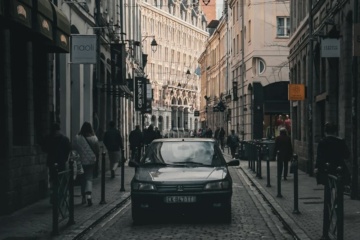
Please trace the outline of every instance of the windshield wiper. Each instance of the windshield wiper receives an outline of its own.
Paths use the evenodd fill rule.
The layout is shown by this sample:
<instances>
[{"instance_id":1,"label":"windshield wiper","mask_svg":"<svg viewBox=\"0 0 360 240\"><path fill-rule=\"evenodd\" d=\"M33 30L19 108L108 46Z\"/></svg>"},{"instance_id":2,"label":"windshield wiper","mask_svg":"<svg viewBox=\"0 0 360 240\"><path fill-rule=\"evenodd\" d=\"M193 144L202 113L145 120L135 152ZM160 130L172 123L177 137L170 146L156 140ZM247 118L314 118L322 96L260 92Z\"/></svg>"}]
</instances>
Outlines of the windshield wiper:
<instances>
[{"instance_id":1,"label":"windshield wiper","mask_svg":"<svg viewBox=\"0 0 360 240\"><path fill-rule=\"evenodd\" d=\"M213 166L210 164L205 164L200 162L188 161L182 161L180 162L174 162L174 164L178 164L191 165L189 164L193 165L208 166Z\"/></svg>"},{"instance_id":2,"label":"windshield wiper","mask_svg":"<svg viewBox=\"0 0 360 240\"><path fill-rule=\"evenodd\" d=\"M165 163L159 162L149 162L147 163L143 163L142 166L167 166L170 165Z\"/></svg>"}]
</instances>

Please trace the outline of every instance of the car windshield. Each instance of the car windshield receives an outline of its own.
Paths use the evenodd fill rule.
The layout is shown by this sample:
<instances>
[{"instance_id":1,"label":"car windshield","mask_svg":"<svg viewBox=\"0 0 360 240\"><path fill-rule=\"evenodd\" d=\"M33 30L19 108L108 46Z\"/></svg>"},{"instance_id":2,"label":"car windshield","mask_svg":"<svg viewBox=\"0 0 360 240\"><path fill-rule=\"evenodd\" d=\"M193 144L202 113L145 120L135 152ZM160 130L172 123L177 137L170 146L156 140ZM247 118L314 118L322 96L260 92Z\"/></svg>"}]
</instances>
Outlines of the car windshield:
<instances>
[{"instance_id":1,"label":"car windshield","mask_svg":"<svg viewBox=\"0 0 360 240\"><path fill-rule=\"evenodd\" d=\"M218 148L214 142L200 142L192 141L188 142L184 141L174 142L168 141L170 142L155 142L150 145L145 155L141 161L142 164L151 165L175 165L184 166L182 165L191 166L218 166L224 164L224 160Z\"/></svg>"}]
</instances>

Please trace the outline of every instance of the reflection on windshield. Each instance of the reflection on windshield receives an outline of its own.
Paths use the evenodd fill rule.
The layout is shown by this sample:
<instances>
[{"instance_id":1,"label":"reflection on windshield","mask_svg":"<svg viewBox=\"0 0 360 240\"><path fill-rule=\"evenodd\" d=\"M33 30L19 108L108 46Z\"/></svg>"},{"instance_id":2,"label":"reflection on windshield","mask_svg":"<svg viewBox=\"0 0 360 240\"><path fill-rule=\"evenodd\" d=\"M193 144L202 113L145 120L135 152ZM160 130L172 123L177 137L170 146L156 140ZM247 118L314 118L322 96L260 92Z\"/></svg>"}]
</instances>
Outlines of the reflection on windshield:
<instances>
[{"instance_id":1,"label":"reflection on windshield","mask_svg":"<svg viewBox=\"0 0 360 240\"><path fill-rule=\"evenodd\" d=\"M188 164L197 165L217 165L221 164L221 157L218 156L217 151L215 151L213 142L159 142L159 143L152 143L142 161L143 164L150 164L150 165L162 163L170 165Z\"/></svg>"}]
</instances>

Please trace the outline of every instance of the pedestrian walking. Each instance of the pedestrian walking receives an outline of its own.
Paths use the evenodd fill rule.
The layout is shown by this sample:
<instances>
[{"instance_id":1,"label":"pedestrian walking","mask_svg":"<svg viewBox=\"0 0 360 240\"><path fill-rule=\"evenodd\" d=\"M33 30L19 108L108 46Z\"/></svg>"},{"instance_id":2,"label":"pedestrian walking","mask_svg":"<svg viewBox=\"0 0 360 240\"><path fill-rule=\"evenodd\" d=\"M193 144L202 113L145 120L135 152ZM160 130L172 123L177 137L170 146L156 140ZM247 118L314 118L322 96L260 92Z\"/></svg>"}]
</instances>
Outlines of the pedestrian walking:
<instances>
[{"instance_id":1,"label":"pedestrian walking","mask_svg":"<svg viewBox=\"0 0 360 240\"><path fill-rule=\"evenodd\" d=\"M277 156L277 162L279 169L279 174L284 176L284 180L287 180L288 168L288 164L292 157L293 153L293 149L291 141L291 139L287 134L287 130L284 128L280 128L279 133L280 135L275 138L274 155L274 159L276 159L276 155L279 150L279 152Z\"/></svg>"},{"instance_id":2,"label":"pedestrian walking","mask_svg":"<svg viewBox=\"0 0 360 240\"><path fill-rule=\"evenodd\" d=\"M69 138L64 135L60 132L60 127L59 123L52 124L50 133L45 137L44 142L42 146L43 151L47 153L47 166L49 170L49 179L51 191L50 202L51 204L53 200L52 189L53 182L56 176L54 169L55 164L57 164L58 169L60 172L66 170L66 163L68 159L69 154L71 150L71 144Z\"/></svg>"},{"instance_id":3,"label":"pedestrian walking","mask_svg":"<svg viewBox=\"0 0 360 240\"><path fill-rule=\"evenodd\" d=\"M221 127L219 133L220 144L222 151L224 151L225 143L225 133L226 135L225 131L223 127Z\"/></svg>"},{"instance_id":4,"label":"pedestrian walking","mask_svg":"<svg viewBox=\"0 0 360 240\"><path fill-rule=\"evenodd\" d=\"M156 128L155 126L155 134L156 132L155 136L156 134L156 139L158 139L162 138L162 136L160 131L157 126Z\"/></svg>"},{"instance_id":5,"label":"pedestrian walking","mask_svg":"<svg viewBox=\"0 0 360 240\"><path fill-rule=\"evenodd\" d=\"M205 134L206 136L204 137L208 138L212 138L213 134L213 132L211 128L209 126L208 129L207 129Z\"/></svg>"},{"instance_id":6,"label":"pedestrian walking","mask_svg":"<svg viewBox=\"0 0 360 240\"><path fill-rule=\"evenodd\" d=\"M141 149L144 143L143 140L143 134L140 129L140 126L138 125L137 124L134 130L130 132L129 136L129 140L131 153L131 159L137 162L139 162L141 155Z\"/></svg>"},{"instance_id":7,"label":"pedestrian walking","mask_svg":"<svg viewBox=\"0 0 360 240\"><path fill-rule=\"evenodd\" d=\"M220 127L217 127L214 133L214 138L218 144L220 144L220 140L219 135L220 131Z\"/></svg>"},{"instance_id":8,"label":"pedestrian walking","mask_svg":"<svg viewBox=\"0 0 360 240\"><path fill-rule=\"evenodd\" d=\"M145 132L144 130L144 142L145 146L147 146L155 139L157 139L157 135L154 129L153 125L150 125L146 130Z\"/></svg>"},{"instance_id":9,"label":"pedestrian walking","mask_svg":"<svg viewBox=\"0 0 360 240\"><path fill-rule=\"evenodd\" d=\"M314 171L316 175L317 184L321 184L325 185L327 175L325 171L326 163L329 163L328 174L336 176L337 174L337 168L341 167L343 171L342 174L345 185L349 185L351 181L351 176L346 164L345 159L349 158L350 154L349 148L346 144L345 140L340 138L336 135L337 127L334 123L329 122L325 124L325 137L318 142L316 162Z\"/></svg>"},{"instance_id":10,"label":"pedestrian walking","mask_svg":"<svg viewBox=\"0 0 360 240\"><path fill-rule=\"evenodd\" d=\"M235 130L231 130L231 134L227 137L227 145L230 147L231 153L232 158L235 159L235 155L240 141L238 136L235 134Z\"/></svg>"},{"instance_id":11,"label":"pedestrian walking","mask_svg":"<svg viewBox=\"0 0 360 240\"><path fill-rule=\"evenodd\" d=\"M109 125L109 129L105 132L103 140L104 144L108 151L108 153L110 164L111 174L111 178L115 178L115 172L118 166L121 161L125 161L121 155L124 148L123 145L123 140L121 136L120 132L115 126L115 122L110 120Z\"/></svg>"},{"instance_id":12,"label":"pedestrian walking","mask_svg":"<svg viewBox=\"0 0 360 240\"><path fill-rule=\"evenodd\" d=\"M92 194L93 174L94 168L99 156L100 148L98 139L94 133L92 126L89 122L84 122L79 133L75 137L73 143L73 148L78 152L80 156L80 160L83 167L84 172L81 184L82 204L84 204L87 202L88 206L92 206Z\"/></svg>"}]
</instances>

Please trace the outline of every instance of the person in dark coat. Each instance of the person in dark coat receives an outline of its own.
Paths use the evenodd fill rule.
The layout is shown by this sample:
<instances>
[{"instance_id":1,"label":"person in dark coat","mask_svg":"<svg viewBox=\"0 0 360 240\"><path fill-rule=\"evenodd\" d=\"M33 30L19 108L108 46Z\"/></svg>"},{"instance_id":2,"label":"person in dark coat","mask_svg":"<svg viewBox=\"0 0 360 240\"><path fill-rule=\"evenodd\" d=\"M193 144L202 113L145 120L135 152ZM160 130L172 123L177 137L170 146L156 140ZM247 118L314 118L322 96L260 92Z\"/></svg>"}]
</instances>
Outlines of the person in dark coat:
<instances>
[{"instance_id":1,"label":"person in dark coat","mask_svg":"<svg viewBox=\"0 0 360 240\"><path fill-rule=\"evenodd\" d=\"M43 151L47 153L47 166L49 170L49 180L52 189L52 184L56 176L54 170L55 163L57 164L59 172L66 170L66 163L68 160L69 154L71 150L71 144L69 138L64 135L60 132L60 127L59 123L54 123L51 128L50 133L45 137L44 142L42 146ZM52 203L52 192L51 194L50 202Z\"/></svg>"},{"instance_id":2,"label":"person in dark coat","mask_svg":"<svg viewBox=\"0 0 360 240\"><path fill-rule=\"evenodd\" d=\"M227 144L229 147L231 151L231 155L234 160L235 156L240 141L239 138L235 133L235 130L231 130L231 134L227 137Z\"/></svg>"},{"instance_id":3,"label":"person in dark coat","mask_svg":"<svg viewBox=\"0 0 360 240\"><path fill-rule=\"evenodd\" d=\"M326 178L326 174L325 170L326 166L326 163L329 163L328 174L332 175L337 176L337 168L341 167L343 172L342 173L345 185L349 185L351 180L350 173L344 160L350 156L350 152L348 148L344 139L339 138L336 134L337 130L337 126L333 123L329 122L325 124L325 136L318 144L317 151L317 155L315 167L314 171L316 175L318 185L319 184L325 184Z\"/></svg>"},{"instance_id":4,"label":"person in dark coat","mask_svg":"<svg viewBox=\"0 0 360 240\"><path fill-rule=\"evenodd\" d=\"M206 131L205 136L206 134L206 138L212 138L213 132L211 128L209 127Z\"/></svg>"},{"instance_id":5,"label":"person in dark coat","mask_svg":"<svg viewBox=\"0 0 360 240\"><path fill-rule=\"evenodd\" d=\"M140 129L140 126L138 125L137 124L134 130L130 132L129 139L131 154L131 158L138 162L139 162L141 154L141 149L144 143L143 140L143 134ZM137 154L137 159L135 159L135 157Z\"/></svg>"},{"instance_id":6,"label":"person in dark coat","mask_svg":"<svg viewBox=\"0 0 360 240\"><path fill-rule=\"evenodd\" d=\"M51 128L51 132L45 138L45 140L43 146L43 151L47 153L47 166L48 166L50 170L56 164L57 164L59 171L64 171L66 167L66 162L68 161L68 157L71 150L71 144L69 138L64 135L60 132L60 126L58 123L54 123ZM50 181L52 181L53 177L51 173L53 171L50 171Z\"/></svg>"},{"instance_id":7,"label":"person in dark coat","mask_svg":"<svg viewBox=\"0 0 360 240\"><path fill-rule=\"evenodd\" d=\"M145 145L149 145L154 139L157 139L157 135L154 129L153 125L150 125L144 133L144 143Z\"/></svg>"},{"instance_id":8,"label":"person in dark coat","mask_svg":"<svg viewBox=\"0 0 360 240\"><path fill-rule=\"evenodd\" d=\"M219 136L220 144L222 151L224 151L225 143L225 131L223 127L221 127L219 132Z\"/></svg>"},{"instance_id":9,"label":"person in dark coat","mask_svg":"<svg viewBox=\"0 0 360 240\"><path fill-rule=\"evenodd\" d=\"M280 178L282 174L284 178L284 180L287 180L288 168L288 164L292 157L293 153L293 149L291 141L291 139L287 134L287 132L285 128L280 128L280 135L275 138L274 157L275 160L277 154L277 165L278 163Z\"/></svg>"},{"instance_id":10,"label":"person in dark coat","mask_svg":"<svg viewBox=\"0 0 360 240\"><path fill-rule=\"evenodd\" d=\"M115 122L110 120L109 125L109 129L105 132L103 140L104 144L108 151L109 161L110 159L111 178L115 178L115 170L117 169L119 162L124 160L122 154L121 156L121 151L124 149L123 142L120 132L115 126Z\"/></svg>"}]
</instances>

